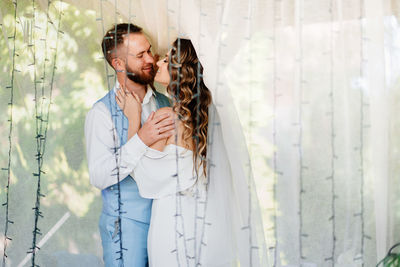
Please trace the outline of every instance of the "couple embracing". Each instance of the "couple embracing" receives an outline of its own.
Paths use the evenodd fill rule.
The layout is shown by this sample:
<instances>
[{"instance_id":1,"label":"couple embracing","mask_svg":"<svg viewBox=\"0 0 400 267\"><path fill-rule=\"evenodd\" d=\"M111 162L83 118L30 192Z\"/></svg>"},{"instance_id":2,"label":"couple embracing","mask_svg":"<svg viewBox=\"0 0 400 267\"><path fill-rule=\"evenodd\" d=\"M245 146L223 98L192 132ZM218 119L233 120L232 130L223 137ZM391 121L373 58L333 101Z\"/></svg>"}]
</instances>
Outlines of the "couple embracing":
<instances>
[{"instance_id":1,"label":"couple embracing","mask_svg":"<svg viewBox=\"0 0 400 267\"><path fill-rule=\"evenodd\" d=\"M156 63L151 50L151 45L139 26L124 23L113 26L105 35L102 42L102 50L107 61L116 72L115 86L101 99L97 101L87 115L85 125L85 133L90 182L102 192L103 207L99 223L105 266L163 267L186 266L249 266L258 266L260 246L255 245L253 233L241 209L247 203L238 203L237 193L246 194L247 188L236 188L222 138L218 114L213 104L211 93L202 80L203 70L191 41L187 39L177 39L165 56ZM165 86L170 98L156 91L153 85L153 81Z\"/></svg>"}]
</instances>

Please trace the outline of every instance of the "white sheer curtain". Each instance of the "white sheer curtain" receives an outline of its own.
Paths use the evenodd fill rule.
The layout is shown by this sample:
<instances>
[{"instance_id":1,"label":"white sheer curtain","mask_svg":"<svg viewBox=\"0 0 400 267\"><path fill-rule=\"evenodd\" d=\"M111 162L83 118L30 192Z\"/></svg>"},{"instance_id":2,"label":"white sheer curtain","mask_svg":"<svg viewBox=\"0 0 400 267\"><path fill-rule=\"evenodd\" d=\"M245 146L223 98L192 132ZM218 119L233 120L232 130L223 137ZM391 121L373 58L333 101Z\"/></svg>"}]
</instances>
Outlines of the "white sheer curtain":
<instances>
[{"instance_id":1,"label":"white sheer curtain","mask_svg":"<svg viewBox=\"0 0 400 267\"><path fill-rule=\"evenodd\" d=\"M235 175L254 175L258 199L261 207L270 265L281 266L374 266L386 253L390 246L400 241L400 178L400 148L398 108L400 97L400 27L398 17L399 5L396 1L356 0L266 0L232 1L226 0L156 0L84 1L68 0L64 12L64 16L87 15L96 22L84 27L71 21L63 23L63 30L67 36L62 39L62 47L85 60L93 60L97 68L92 79L84 81L92 87L70 84L78 99L91 94L91 88L97 88L93 97L87 97L84 103L89 107L91 101L102 95L107 86L99 77L105 77L102 60L97 60L101 46L90 48L95 57L85 58L88 51L76 44L99 44L103 34L113 23L130 21L143 27L150 37L154 48L162 55L178 35L192 39L205 69L205 80L213 95L221 120L222 133ZM66 198L56 200L63 205L62 210L71 212L75 215L54 235L59 242L52 241L52 246L43 246L37 256L44 262L52 262L44 258L63 258L62 250L81 256L79 262L90 261L88 254L101 258L96 216L81 212ZM12 245L7 249L13 266L20 262L31 242L30 234L19 236L14 228L20 227L29 233L33 220L29 214L22 218L18 217L11 229ZM70 40L75 27L94 29L96 38L79 41ZM76 141L65 139L49 143L49 153L57 147L68 147ZM3 37L11 34L8 22L12 16L2 11ZM20 209L31 214L29 200L17 204L14 198L13 215ZM56 180L62 185L57 189L67 196L72 189L66 185L70 176ZM98 194L94 189L87 199L82 198L81 202L101 203ZM58 221L45 216L42 222L47 232ZM28 195L33 194L34 181L25 183L22 192ZM20 11L19 20L30 20L29 11ZM71 173L78 177L62 159L65 170L53 173ZM56 83L62 84L63 70L57 70ZM44 214L62 215L45 206ZM19 86L18 91L22 99L29 91ZM18 104L30 112L33 107L26 102ZM50 111L58 120L59 105ZM40 0L41 11L45 9L48 1ZM54 135L62 132L61 128L53 127ZM92 205L93 212L99 211L100 205ZM89 230L92 237L81 239ZM7 159L6 151L2 151L2 160ZM62 53L59 60L69 62ZM19 179L31 172L17 174ZM84 153L78 145L75 153ZM24 149L25 142L15 141ZM50 198L55 187L49 186ZM4 220L4 213L0 212L0 222ZM71 119L82 120L82 114ZM2 130L8 126L5 118ZM5 40L1 45L10 48ZM7 143L7 135L0 140ZM240 203L247 208L248 202Z\"/></svg>"}]
</instances>

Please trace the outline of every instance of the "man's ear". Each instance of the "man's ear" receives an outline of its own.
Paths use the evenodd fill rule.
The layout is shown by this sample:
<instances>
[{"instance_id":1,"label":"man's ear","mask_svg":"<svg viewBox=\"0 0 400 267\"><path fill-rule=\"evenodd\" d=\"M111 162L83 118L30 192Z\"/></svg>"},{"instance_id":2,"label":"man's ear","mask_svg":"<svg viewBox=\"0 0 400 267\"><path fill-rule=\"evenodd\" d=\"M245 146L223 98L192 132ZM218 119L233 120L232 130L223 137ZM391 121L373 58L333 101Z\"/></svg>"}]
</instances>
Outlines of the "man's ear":
<instances>
[{"instance_id":1,"label":"man's ear","mask_svg":"<svg viewBox=\"0 0 400 267\"><path fill-rule=\"evenodd\" d=\"M119 58L116 57L111 60L111 64L116 71L121 71L125 70L125 65L124 65L122 60Z\"/></svg>"}]
</instances>

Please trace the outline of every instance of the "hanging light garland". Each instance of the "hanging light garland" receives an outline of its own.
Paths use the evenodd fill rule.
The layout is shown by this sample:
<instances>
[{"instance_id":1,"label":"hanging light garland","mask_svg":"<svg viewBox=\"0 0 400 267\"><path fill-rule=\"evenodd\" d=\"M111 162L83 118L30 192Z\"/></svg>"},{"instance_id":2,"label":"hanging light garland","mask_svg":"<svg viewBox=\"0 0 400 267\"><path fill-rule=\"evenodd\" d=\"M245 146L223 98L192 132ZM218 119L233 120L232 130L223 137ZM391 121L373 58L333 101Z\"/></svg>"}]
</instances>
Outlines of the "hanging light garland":
<instances>
[{"instance_id":1,"label":"hanging light garland","mask_svg":"<svg viewBox=\"0 0 400 267\"><path fill-rule=\"evenodd\" d=\"M60 34L64 33L60 30L62 11L62 1L59 2L60 6L56 39L56 46L50 49L54 50L53 63L51 74L50 82L48 86L48 102L45 106L45 102L47 98L45 94L46 78L46 62L49 61L47 52L48 48L47 42L48 36L49 24L54 25L50 18L49 8L52 2L48 0L47 5L46 17L47 17L45 34L45 38L39 40L44 42L45 54L43 65L43 75L38 79L37 74L38 70L36 58L36 30L43 30L40 26L36 24L36 7L35 0L32 0L32 12L33 16L32 27L32 43L28 45L32 48L32 52L33 62L29 65L33 67L33 79L35 95L34 102L35 102L36 142L36 153L37 169L33 176L37 178L37 184L35 205L33 209L34 211L34 227L33 232L32 245L28 253L32 253L31 261L32 267L37 266L36 261L36 253L39 248L37 244L37 237L42 234L38 226L39 218L43 218L43 214L40 210L40 202L41 198L46 196L41 191L41 179L43 174L46 174L43 170L43 159L45 152L47 137L47 133L49 122L55 73L57 68L56 65L58 45ZM38 89L38 84L41 84L41 94Z\"/></svg>"},{"instance_id":2,"label":"hanging light garland","mask_svg":"<svg viewBox=\"0 0 400 267\"><path fill-rule=\"evenodd\" d=\"M336 193L335 176L335 162L336 158L335 139L336 136L334 124L335 123L334 88L334 84L333 80L334 76L334 62L333 64L334 56L334 25L333 0L331 0L329 4L330 24L330 38L329 42L330 48L329 52L330 56L330 64L329 83L330 89L329 94L330 110L327 114L330 118L330 126L331 130L330 137L330 145L331 149L330 158L330 168L331 166L330 175L326 179L331 182L331 215L328 220L331 222L332 232L332 241L331 256L324 259L331 262L331 266L335 266L336 252L336 220L335 207L337 197Z\"/></svg>"},{"instance_id":3,"label":"hanging light garland","mask_svg":"<svg viewBox=\"0 0 400 267\"><path fill-rule=\"evenodd\" d=\"M9 109L9 117L8 121L9 123L9 127L8 144L9 142L8 151L8 160L7 167L1 169L7 172L7 184L5 189L6 197L6 201L2 204L5 208L5 217L4 240L3 251L2 266L5 267L6 263L7 253L6 253L8 242L12 240L8 234L9 225L14 223L9 217L9 197L10 193L11 171L12 148L13 146L12 142L13 126L13 115L14 93L14 88L15 72L17 71L15 68L15 58L17 55L15 46L16 38L17 14L18 0L13 0L14 10L14 28L13 35L8 37L8 39L13 41L12 63L11 72L10 85L5 88L10 91L10 99L8 103Z\"/></svg>"}]
</instances>

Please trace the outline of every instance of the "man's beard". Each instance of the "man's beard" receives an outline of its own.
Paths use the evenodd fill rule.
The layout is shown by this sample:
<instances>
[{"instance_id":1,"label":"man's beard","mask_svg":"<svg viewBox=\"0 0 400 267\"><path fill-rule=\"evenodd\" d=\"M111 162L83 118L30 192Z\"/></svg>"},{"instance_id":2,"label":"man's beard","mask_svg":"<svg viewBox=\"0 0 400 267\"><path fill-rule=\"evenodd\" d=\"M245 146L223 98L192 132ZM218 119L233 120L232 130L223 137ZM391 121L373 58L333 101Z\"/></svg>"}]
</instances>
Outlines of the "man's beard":
<instances>
[{"instance_id":1,"label":"man's beard","mask_svg":"<svg viewBox=\"0 0 400 267\"><path fill-rule=\"evenodd\" d=\"M136 83L140 84L145 85L153 83L155 74L154 69L153 65L152 67L152 70L149 75L143 74L145 73L140 74L133 71L130 67L126 66L127 76L127 78Z\"/></svg>"}]
</instances>

